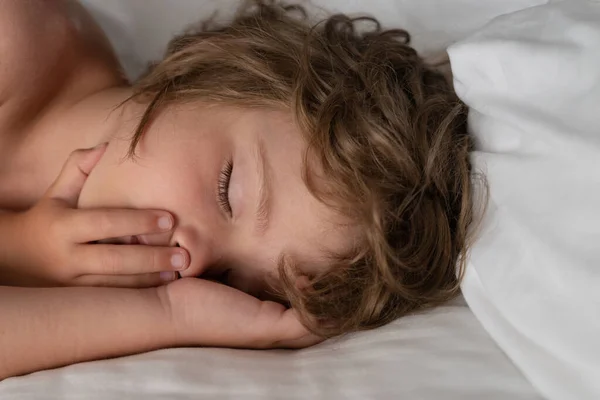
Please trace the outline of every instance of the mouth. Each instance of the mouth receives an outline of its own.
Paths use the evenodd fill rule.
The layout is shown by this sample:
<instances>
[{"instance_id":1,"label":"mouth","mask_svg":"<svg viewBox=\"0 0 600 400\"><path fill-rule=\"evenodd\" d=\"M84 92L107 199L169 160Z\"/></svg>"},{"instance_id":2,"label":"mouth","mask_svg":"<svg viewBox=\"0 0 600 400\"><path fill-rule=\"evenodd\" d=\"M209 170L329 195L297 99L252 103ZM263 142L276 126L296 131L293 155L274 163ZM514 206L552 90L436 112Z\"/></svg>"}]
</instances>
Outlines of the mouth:
<instances>
[{"instance_id":1,"label":"mouth","mask_svg":"<svg viewBox=\"0 0 600 400\"><path fill-rule=\"evenodd\" d=\"M129 236L116 239L122 244L134 245L141 244L147 244L145 238L142 237L144 236L135 235L131 235L133 236Z\"/></svg>"},{"instance_id":2,"label":"mouth","mask_svg":"<svg viewBox=\"0 0 600 400\"><path fill-rule=\"evenodd\" d=\"M151 243L145 235L133 235L127 236L114 238L110 238L96 241L93 243L102 244L130 245L156 245L154 246L161 245L167 245L169 244L155 243ZM181 247L179 243L175 243L174 246Z\"/></svg>"},{"instance_id":3,"label":"mouth","mask_svg":"<svg viewBox=\"0 0 600 400\"><path fill-rule=\"evenodd\" d=\"M206 272L206 271L201 274L197 275L196 278L203 279L223 284L227 286L231 286L230 283L230 278L232 270L233 269L229 268L221 271L212 271Z\"/></svg>"},{"instance_id":4,"label":"mouth","mask_svg":"<svg viewBox=\"0 0 600 400\"><path fill-rule=\"evenodd\" d=\"M144 244L144 241L139 236L135 235L133 236L128 236L115 238L111 238L94 241L93 243L100 244L126 245L143 244Z\"/></svg>"}]
</instances>

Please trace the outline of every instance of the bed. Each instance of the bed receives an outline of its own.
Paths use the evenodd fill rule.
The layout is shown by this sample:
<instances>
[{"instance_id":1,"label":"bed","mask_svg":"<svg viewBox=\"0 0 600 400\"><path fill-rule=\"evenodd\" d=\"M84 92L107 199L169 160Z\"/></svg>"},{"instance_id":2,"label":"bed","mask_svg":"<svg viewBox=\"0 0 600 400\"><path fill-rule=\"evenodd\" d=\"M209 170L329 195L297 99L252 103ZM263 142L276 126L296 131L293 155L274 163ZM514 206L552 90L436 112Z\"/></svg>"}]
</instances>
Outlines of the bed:
<instances>
[{"instance_id":1,"label":"bed","mask_svg":"<svg viewBox=\"0 0 600 400\"><path fill-rule=\"evenodd\" d=\"M203 348L170 349L116 359L85 363L6 380L0 383L1 400L62 399L146 399L392 399L447 400L470 399L502 400L507 399L524 400L548 398L566 398L563 393L548 391L543 382L528 372L527 364L506 349L506 342L487 316L485 306L478 305L476 315L461 296L451 303L433 310L409 316L374 331L351 334L299 351L255 351ZM403 27L412 33L414 46L426 54L432 54L470 35L500 15L547 3L542 0L370 0L367 7L364 1L322 0L311 10L316 13L330 11L367 12L381 19L384 25ZM212 14L214 10L233 10L235 0L84 0L85 4L106 31L130 77L138 76L148 61L159 57L170 37L189 24ZM470 303L483 295L472 282L478 277L470 275L465 294ZM228 18L225 11L218 14L217 18ZM480 250L475 260L483 260Z\"/></svg>"}]
</instances>

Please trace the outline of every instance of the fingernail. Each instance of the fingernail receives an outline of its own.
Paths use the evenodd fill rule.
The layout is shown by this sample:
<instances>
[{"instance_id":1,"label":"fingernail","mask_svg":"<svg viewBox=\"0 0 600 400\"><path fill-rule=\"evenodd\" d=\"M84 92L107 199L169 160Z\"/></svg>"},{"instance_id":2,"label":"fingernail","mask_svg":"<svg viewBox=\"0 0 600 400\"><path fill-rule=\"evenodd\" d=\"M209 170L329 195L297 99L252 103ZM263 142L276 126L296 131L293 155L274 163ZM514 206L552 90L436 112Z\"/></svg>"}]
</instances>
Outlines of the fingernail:
<instances>
[{"instance_id":1,"label":"fingernail","mask_svg":"<svg viewBox=\"0 0 600 400\"><path fill-rule=\"evenodd\" d=\"M171 229L173 225L173 221L171 217L167 216L161 216L158 220L158 227L162 230L167 230Z\"/></svg>"},{"instance_id":2,"label":"fingernail","mask_svg":"<svg viewBox=\"0 0 600 400\"><path fill-rule=\"evenodd\" d=\"M172 281L176 279L177 274L173 272L161 272L160 275L161 280L166 281Z\"/></svg>"},{"instance_id":3,"label":"fingernail","mask_svg":"<svg viewBox=\"0 0 600 400\"><path fill-rule=\"evenodd\" d=\"M183 269L185 265L185 258L182 254L178 253L171 255L171 266L177 269Z\"/></svg>"}]
</instances>

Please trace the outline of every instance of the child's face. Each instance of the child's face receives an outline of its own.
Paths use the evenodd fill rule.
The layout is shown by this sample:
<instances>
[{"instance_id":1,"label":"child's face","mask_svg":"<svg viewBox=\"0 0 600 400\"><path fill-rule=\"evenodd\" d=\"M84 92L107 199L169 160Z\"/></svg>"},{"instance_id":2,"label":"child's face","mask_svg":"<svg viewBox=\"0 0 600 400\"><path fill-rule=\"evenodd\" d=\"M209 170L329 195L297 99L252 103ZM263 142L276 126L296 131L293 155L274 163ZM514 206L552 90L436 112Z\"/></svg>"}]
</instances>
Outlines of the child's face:
<instances>
[{"instance_id":1,"label":"child's face","mask_svg":"<svg viewBox=\"0 0 600 400\"><path fill-rule=\"evenodd\" d=\"M180 245L188 250L191 256L191 267L181 274L185 276L209 275L215 277L230 269L228 284L258 296L265 288L265 279L276 276L278 258L283 254L291 256L294 261L313 265L309 274L327 265L326 253L346 251L353 242L354 232L342 225L344 221L310 194L302 178L303 155L306 146L290 116L282 112L190 104L171 107L160 115L145 134L136 151L137 159L124 159L129 145L129 140L112 139L105 154L88 179L80 198L80 207L120 207L165 209L174 214L177 224L173 234L140 238L150 244ZM223 205L218 193L225 194L228 187L227 203ZM225 174L230 162L232 167L228 186Z\"/></svg>"}]
</instances>

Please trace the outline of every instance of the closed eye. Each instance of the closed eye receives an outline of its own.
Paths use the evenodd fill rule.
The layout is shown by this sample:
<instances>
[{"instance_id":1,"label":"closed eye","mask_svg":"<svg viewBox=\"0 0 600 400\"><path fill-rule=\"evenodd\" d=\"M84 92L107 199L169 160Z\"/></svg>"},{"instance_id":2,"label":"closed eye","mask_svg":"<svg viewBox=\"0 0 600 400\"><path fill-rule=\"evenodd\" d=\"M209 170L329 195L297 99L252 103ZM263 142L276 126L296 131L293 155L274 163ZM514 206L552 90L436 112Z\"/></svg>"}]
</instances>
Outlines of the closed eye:
<instances>
[{"instance_id":1,"label":"closed eye","mask_svg":"<svg viewBox=\"0 0 600 400\"><path fill-rule=\"evenodd\" d=\"M228 160L219 174L217 196L217 201L219 205L223 212L227 214L231 218L232 216L232 210L231 205L229 199L229 190L230 182L233 170L233 162L230 160Z\"/></svg>"}]
</instances>

